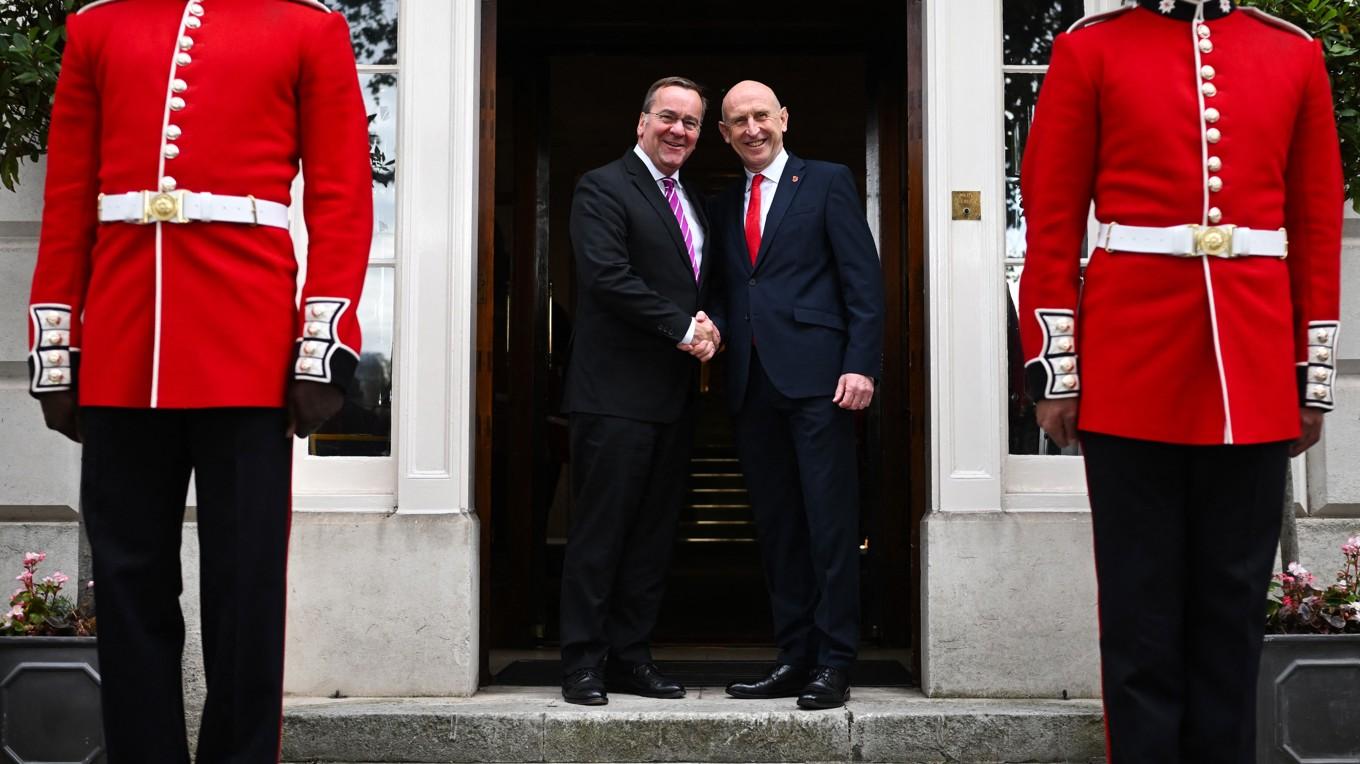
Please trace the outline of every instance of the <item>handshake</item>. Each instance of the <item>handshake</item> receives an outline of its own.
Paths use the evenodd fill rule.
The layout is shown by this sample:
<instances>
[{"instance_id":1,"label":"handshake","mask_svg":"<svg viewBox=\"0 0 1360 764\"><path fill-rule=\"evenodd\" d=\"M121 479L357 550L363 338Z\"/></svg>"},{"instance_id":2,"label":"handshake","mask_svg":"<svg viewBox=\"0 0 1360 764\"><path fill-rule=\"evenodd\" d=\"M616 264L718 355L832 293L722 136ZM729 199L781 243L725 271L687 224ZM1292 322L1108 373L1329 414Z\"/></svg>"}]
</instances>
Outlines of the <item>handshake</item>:
<instances>
[{"instance_id":1,"label":"handshake","mask_svg":"<svg viewBox=\"0 0 1360 764\"><path fill-rule=\"evenodd\" d=\"M702 362L707 362L716 354L721 344L721 336L716 326L710 319L705 312L701 310L694 316L695 328L691 343L677 343L677 348L693 356Z\"/></svg>"}]
</instances>

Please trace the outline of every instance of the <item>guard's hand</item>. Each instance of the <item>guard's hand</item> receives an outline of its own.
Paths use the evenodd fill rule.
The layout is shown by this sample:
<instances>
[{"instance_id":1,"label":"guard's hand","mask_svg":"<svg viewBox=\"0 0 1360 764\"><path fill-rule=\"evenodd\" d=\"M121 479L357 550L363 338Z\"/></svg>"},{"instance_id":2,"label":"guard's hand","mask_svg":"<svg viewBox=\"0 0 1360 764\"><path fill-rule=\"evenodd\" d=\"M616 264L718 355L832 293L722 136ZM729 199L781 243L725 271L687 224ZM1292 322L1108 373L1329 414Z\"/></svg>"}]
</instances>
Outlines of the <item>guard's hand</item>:
<instances>
[{"instance_id":1,"label":"guard's hand","mask_svg":"<svg viewBox=\"0 0 1360 764\"><path fill-rule=\"evenodd\" d=\"M1036 402L1036 419L1039 426L1058 446L1065 448L1077 442L1077 424L1078 398L1064 398L1062 399L1047 399Z\"/></svg>"},{"instance_id":2,"label":"guard's hand","mask_svg":"<svg viewBox=\"0 0 1360 764\"><path fill-rule=\"evenodd\" d=\"M343 405L344 397L342 390L338 387L329 383L294 380L290 383L287 396L288 424L287 436L308 437L329 419L339 412Z\"/></svg>"},{"instance_id":3,"label":"guard's hand","mask_svg":"<svg viewBox=\"0 0 1360 764\"><path fill-rule=\"evenodd\" d=\"M1322 433L1324 418L1324 410L1308 407L1300 407L1301 431L1301 436L1289 446L1289 454L1291 458L1299 455L1318 442Z\"/></svg>"},{"instance_id":4,"label":"guard's hand","mask_svg":"<svg viewBox=\"0 0 1360 764\"><path fill-rule=\"evenodd\" d=\"M58 432L77 443L81 442L79 415L76 392L71 390L43 393L39 398L46 426L50 429Z\"/></svg>"},{"instance_id":5,"label":"guard's hand","mask_svg":"<svg viewBox=\"0 0 1360 764\"><path fill-rule=\"evenodd\" d=\"M841 375L833 401L843 409L852 410L861 410L869 406L874 393L874 382L868 377L854 372Z\"/></svg>"}]
</instances>

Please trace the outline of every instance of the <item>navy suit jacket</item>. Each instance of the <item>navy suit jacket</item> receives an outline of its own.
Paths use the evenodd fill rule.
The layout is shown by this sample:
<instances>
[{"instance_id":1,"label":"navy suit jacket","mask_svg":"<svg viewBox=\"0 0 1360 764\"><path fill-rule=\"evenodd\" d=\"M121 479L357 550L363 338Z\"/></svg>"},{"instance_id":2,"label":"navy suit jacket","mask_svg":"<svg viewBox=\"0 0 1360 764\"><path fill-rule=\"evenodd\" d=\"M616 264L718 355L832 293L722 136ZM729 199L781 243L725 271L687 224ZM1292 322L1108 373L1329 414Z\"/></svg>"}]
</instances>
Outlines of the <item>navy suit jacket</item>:
<instances>
[{"instance_id":1,"label":"navy suit jacket","mask_svg":"<svg viewBox=\"0 0 1360 764\"><path fill-rule=\"evenodd\" d=\"M841 374L856 373L877 379L881 368L884 302L880 263L851 171L843 165L800 159L790 153L768 213L756 262L751 264L744 234L744 178L715 198L710 209L709 254L713 262L713 282L705 301L726 343L727 392L731 410L739 411L745 397L753 338L763 366L776 389L788 398L833 397Z\"/></svg>"}]
</instances>

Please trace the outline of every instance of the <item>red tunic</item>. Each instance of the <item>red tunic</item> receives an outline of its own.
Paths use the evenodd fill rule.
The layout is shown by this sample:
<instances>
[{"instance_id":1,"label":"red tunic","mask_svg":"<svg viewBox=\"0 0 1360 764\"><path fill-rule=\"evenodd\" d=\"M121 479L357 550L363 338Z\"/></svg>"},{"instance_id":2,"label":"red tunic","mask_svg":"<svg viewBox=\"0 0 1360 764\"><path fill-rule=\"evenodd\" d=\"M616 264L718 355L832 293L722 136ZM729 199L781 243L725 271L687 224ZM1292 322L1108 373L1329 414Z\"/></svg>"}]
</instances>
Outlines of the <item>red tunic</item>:
<instances>
[{"instance_id":1,"label":"red tunic","mask_svg":"<svg viewBox=\"0 0 1360 764\"><path fill-rule=\"evenodd\" d=\"M361 336L355 313L365 274L372 229L372 197L366 119L345 19L315 3L279 0L119 0L93 5L68 19L68 41L54 103L44 213L30 311L32 392L77 388L82 405L181 408L282 405L289 377L347 384L357 362ZM173 189L287 203L300 162L306 177L303 199L309 241L302 313L297 303L297 261L288 229L223 222L155 223L98 222L98 195Z\"/></svg>"},{"instance_id":2,"label":"red tunic","mask_svg":"<svg viewBox=\"0 0 1360 764\"><path fill-rule=\"evenodd\" d=\"M1298 437L1300 404L1331 409L1337 319L1343 186L1332 99L1320 46L1291 26L1244 8L1199 25L1134 7L1057 37L1026 149L1021 176L1029 246L1020 289L1021 333L1034 397L1080 397L1079 429L1121 436L1184 444L1259 443ZM1128 226L1233 225L1266 231L1287 228L1288 257L1183 257L1102 249L1095 241L1083 285L1078 264L1092 199L1098 221Z\"/></svg>"}]
</instances>

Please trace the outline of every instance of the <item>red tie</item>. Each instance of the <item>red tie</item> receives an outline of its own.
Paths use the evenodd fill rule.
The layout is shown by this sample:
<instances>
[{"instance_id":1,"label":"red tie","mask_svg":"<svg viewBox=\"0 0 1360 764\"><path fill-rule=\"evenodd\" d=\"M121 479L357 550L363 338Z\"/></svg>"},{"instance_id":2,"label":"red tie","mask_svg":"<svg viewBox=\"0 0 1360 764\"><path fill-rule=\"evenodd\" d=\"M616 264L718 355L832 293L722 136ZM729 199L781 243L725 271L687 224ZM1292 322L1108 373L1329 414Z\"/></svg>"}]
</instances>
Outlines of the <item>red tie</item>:
<instances>
[{"instance_id":1,"label":"red tie","mask_svg":"<svg viewBox=\"0 0 1360 764\"><path fill-rule=\"evenodd\" d=\"M746 213L745 222L745 234L751 263L754 268L760 247L761 239L760 213L761 209L761 184L764 177L759 174L755 174L751 182L750 199Z\"/></svg>"}]
</instances>

